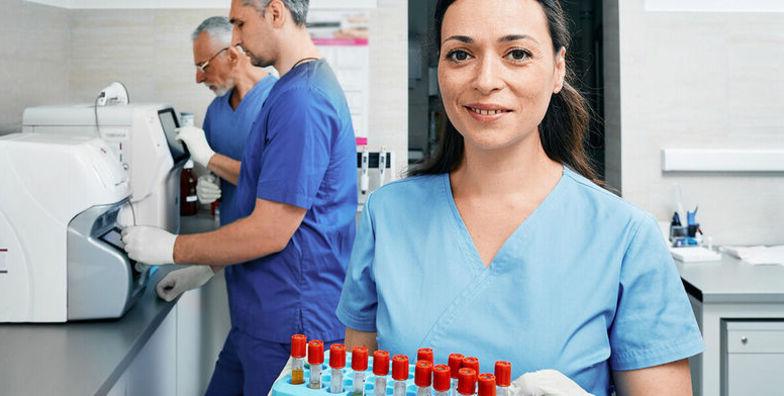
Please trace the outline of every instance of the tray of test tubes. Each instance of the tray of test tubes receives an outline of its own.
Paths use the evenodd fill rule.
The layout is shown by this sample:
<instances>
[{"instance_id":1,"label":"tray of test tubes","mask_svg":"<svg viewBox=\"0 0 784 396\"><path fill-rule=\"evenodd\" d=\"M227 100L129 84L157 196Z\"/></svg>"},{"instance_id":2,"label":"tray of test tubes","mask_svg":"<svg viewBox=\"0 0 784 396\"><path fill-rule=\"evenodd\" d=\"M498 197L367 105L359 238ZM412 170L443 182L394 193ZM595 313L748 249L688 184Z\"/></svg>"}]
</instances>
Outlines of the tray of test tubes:
<instances>
[{"instance_id":1,"label":"tray of test tubes","mask_svg":"<svg viewBox=\"0 0 784 396\"><path fill-rule=\"evenodd\" d=\"M291 352L292 362L291 373L280 378L272 385L271 396L315 396L319 395L384 396L472 396L508 396L511 376L511 363L497 360L494 373L479 373L479 360L475 357L468 357L455 353L449 355L448 364L434 364L434 354L432 348L419 348L415 362L411 364L407 355L390 355L387 351L377 350L370 356L367 348L363 346L354 347L349 354L343 344L332 344L325 354L323 341L317 340L307 341L305 335L297 334L292 337Z\"/></svg>"}]
</instances>

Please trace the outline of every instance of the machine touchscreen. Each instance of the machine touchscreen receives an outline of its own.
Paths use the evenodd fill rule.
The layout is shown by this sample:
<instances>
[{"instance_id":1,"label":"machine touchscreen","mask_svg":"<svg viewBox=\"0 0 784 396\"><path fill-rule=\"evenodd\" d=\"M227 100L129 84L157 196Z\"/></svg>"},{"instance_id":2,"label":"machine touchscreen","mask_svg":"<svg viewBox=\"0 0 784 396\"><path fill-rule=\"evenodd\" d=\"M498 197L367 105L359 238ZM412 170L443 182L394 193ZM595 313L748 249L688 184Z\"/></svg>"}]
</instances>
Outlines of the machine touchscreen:
<instances>
[{"instance_id":1,"label":"machine touchscreen","mask_svg":"<svg viewBox=\"0 0 784 396\"><path fill-rule=\"evenodd\" d=\"M187 148L183 143L175 139L177 134L176 130L179 126L178 122L173 109L169 108L158 112L161 125L163 129L174 162L177 163L187 158L189 155Z\"/></svg>"}]
</instances>

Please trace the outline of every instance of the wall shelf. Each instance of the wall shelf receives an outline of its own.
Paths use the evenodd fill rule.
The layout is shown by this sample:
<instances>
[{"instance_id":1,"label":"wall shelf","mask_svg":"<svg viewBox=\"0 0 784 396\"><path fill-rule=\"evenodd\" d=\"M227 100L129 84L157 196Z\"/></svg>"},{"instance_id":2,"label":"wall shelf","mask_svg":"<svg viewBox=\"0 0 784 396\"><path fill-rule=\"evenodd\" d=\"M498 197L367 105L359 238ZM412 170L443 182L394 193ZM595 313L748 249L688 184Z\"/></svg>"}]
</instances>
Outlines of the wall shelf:
<instances>
[{"instance_id":1,"label":"wall shelf","mask_svg":"<svg viewBox=\"0 0 784 396\"><path fill-rule=\"evenodd\" d=\"M662 170L666 172L675 172L679 171L692 172L784 172L784 149L774 150L770 149L662 149Z\"/></svg>"}]
</instances>

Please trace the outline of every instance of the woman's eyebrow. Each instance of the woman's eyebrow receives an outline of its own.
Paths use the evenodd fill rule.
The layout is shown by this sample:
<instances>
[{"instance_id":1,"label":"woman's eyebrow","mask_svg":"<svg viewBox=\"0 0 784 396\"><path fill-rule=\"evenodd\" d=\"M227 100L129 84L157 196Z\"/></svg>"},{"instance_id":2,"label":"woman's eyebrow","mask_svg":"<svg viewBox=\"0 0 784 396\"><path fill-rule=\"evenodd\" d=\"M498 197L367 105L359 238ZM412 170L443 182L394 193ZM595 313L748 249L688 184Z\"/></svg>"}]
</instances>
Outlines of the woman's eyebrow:
<instances>
[{"instance_id":1,"label":"woman's eyebrow","mask_svg":"<svg viewBox=\"0 0 784 396\"><path fill-rule=\"evenodd\" d=\"M452 40L454 40L459 41L463 43L470 44L474 42L474 41L471 37L462 35L454 35L442 40L445 42Z\"/></svg>"},{"instance_id":2,"label":"woman's eyebrow","mask_svg":"<svg viewBox=\"0 0 784 396\"><path fill-rule=\"evenodd\" d=\"M534 38L528 35L522 34L511 34L502 37L498 39L499 43L503 42L507 42L521 40L530 40L538 44L540 43Z\"/></svg>"},{"instance_id":3,"label":"woman's eyebrow","mask_svg":"<svg viewBox=\"0 0 784 396\"><path fill-rule=\"evenodd\" d=\"M498 39L498 43L515 41L522 40L530 40L538 44L540 43L534 38L528 35L522 34L510 34L502 37ZM444 39L444 43L445 42L452 40L458 41L466 44L470 44L474 43L474 39L468 36L462 35L454 35Z\"/></svg>"}]
</instances>

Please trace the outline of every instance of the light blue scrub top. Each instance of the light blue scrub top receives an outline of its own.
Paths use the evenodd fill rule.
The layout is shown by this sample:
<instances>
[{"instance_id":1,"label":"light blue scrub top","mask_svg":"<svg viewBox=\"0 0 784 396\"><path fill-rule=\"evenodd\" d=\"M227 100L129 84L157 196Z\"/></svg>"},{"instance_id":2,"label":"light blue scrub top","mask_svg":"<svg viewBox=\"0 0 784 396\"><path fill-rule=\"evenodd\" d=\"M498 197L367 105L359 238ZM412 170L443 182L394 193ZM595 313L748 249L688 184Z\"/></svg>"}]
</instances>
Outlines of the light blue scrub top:
<instances>
[{"instance_id":1,"label":"light blue scrub top","mask_svg":"<svg viewBox=\"0 0 784 396\"><path fill-rule=\"evenodd\" d=\"M236 197L240 216L252 214L258 199L282 203L306 209L304 218L283 251L226 268L232 324L241 331L258 339L281 343L290 343L292 333L302 333L311 339L320 339L326 342L343 339L345 330L335 314L356 230L355 220L357 201L356 144L349 107L339 81L325 60L319 60L298 65L280 78L271 91L253 128L243 155Z\"/></svg>"},{"instance_id":2,"label":"light blue scrub top","mask_svg":"<svg viewBox=\"0 0 784 396\"><path fill-rule=\"evenodd\" d=\"M434 347L437 363L446 363L448 354L456 352L479 357L482 372L492 372L496 360L511 360L514 379L526 372L549 368L561 371L591 393L605 395L611 392L610 370L630 370L653 366L693 356L703 350L702 339L682 284L655 220L650 216L565 167L561 180L536 210L515 230L486 269L482 262L454 203L448 174L407 178L380 188L369 197L362 215L337 313L339 319L349 328L377 333L379 348L415 357L417 347Z\"/></svg>"},{"instance_id":3,"label":"light blue scrub top","mask_svg":"<svg viewBox=\"0 0 784 396\"><path fill-rule=\"evenodd\" d=\"M218 153L239 161L242 157L251 129L259 114L262 106L277 78L271 74L257 82L251 90L246 93L236 110L231 108L230 99L234 90L213 100L207 110L203 125L207 141L212 149ZM236 188L231 182L221 179L220 184L222 193L220 209L220 220L222 225L226 225L240 218L234 199Z\"/></svg>"}]
</instances>

